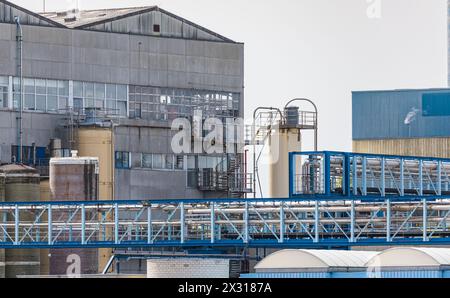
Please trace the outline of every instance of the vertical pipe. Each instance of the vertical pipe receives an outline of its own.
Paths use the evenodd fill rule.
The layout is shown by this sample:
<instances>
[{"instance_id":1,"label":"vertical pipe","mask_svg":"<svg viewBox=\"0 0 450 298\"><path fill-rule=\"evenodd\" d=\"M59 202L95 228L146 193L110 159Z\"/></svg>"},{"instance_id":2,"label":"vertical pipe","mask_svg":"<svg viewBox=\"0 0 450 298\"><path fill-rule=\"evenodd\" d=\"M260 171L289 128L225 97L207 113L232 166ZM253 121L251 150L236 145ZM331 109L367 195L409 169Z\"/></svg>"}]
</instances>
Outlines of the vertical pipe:
<instances>
[{"instance_id":1,"label":"vertical pipe","mask_svg":"<svg viewBox=\"0 0 450 298\"><path fill-rule=\"evenodd\" d=\"M385 167L386 161L384 157L381 160L381 173L380 180L381 196L384 197L386 196L385 185Z\"/></svg>"},{"instance_id":2,"label":"vertical pipe","mask_svg":"<svg viewBox=\"0 0 450 298\"><path fill-rule=\"evenodd\" d=\"M81 243L82 245L86 244L86 239L85 235L86 227L86 221L85 206L83 203L81 206Z\"/></svg>"},{"instance_id":3,"label":"vertical pipe","mask_svg":"<svg viewBox=\"0 0 450 298\"><path fill-rule=\"evenodd\" d=\"M180 230L181 238L180 240L182 244L185 242L185 213L184 202L181 202L180 205Z\"/></svg>"},{"instance_id":4,"label":"vertical pipe","mask_svg":"<svg viewBox=\"0 0 450 298\"><path fill-rule=\"evenodd\" d=\"M391 242L391 201L388 199L386 202L387 206L386 215L386 240L387 242Z\"/></svg>"},{"instance_id":5,"label":"vertical pipe","mask_svg":"<svg viewBox=\"0 0 450 298\"><path fill-rule=\"evenodd\" d=\"M325 158L325 163L324 161L325 168L324 175L325 191L325 195L331 195L331 186L330 167L330 154L329 152L325 152L324 156Z\"/></svg>"},{"instance_id":6,"label":"vertical pipe","mask_svg":"<svg viewBox=\"0 0 450 298\"><path fill-rule=\"evenodd\" d=\"M351 202L351 228L350 226L351 233L350 242L355 242L355 202L353 199Z\"/></svg>"},{"instance_id":7,"label":"vertical pipe","mask_svg":"<svg viewBox=\"0 0 450 298\"><path fill-rule=\"evenodd\" d=\"M52 206L50 203L47 208L48 212L48 245L52 245L53 244L52 229L53 229L52 224Z\"/></svg>"},{"instance_id":8,"label":"vertical pipe","mask_svg":"<svg viewBox=\"0 0 450 298\"><path fill-rule=\"evenodd\" d=\"M15 20L17 27L16 39L17 43L17 49L18 61L17 70L20 81L20 94L19 106L18 129L18 146L17 159L17 163L22 163L23 145L23 103L24 99L23 84L23 34L22 27L20 21L20 17L16 15Z\"/></svg>"},{"instance_id":9,"label":"vertical pipe","mask_svg":"<svg viewBox=\"0 0 450 298\"><path fill-rule=\"evenodd\" d=\"M363 196L367 196L367 158L364 156L362 159L362 194Z\"/></svg>"},{"instance_id":10,"label":"vertical pipe","mask_svg":"<svg viewBox=\"0 0 450 298\"><path fill-rule=\"evenodd\" d=\"M284 204L284 201L281 202L280 211L280 234L279 243L284 243L285 224Z\"/></svg>"},{"instance_id":11,"label":"vertical pipe","mask_svg":"<svg viewBox=\"0 0 450 298\"><path fill-rule=\"evenodd\" d=\"M426 242L428 241L428 222L427 205L427 200L425 199L422 200L423 208L423 241Z\"/></svg>"},{"instance_id":12,"label":"vertical pipe","mask_svg":"<svg viewBox=\"0 0 450 298\"><path fill-rule=\"evenodd\" d=\"M147 236L148 234L147 243L149 244L153 244L153 239L152 222L152 215L151 204L150 204L147 209Z\"/></svg>"},{"instance_id":13,"label":"vertical pipe","mask_svg":"<svg viewBox=\"0 0 450 298\"><path fill-rule=\"evenodd\" d=\"M119 244L119 208L117 202L114 206L114 236L115 244Z\"/></svg>"},{"instance_id":14,"label":"vertical pipe","mask_svg":"<svg viewBox=\"0 0 450 298\"><path fill-rule=\"evenodd\" d=\"M315 237L314 242L317 243L319 242L319 215L320 217L319 210L319 202L317 201L315 201L315 206L314 223Z\"/></svg>"},{"instance_id":15,"label":"vertical pipe","mask_svg":"<svg viewBox=\"0 0 450 298\"><path fill-rule=\"evenodd\" d=\"M422 196L423 196L423 160L420 160L419 163L419 195Z\"/></svg>"},{"instance_id":16,"label":"vertical pipe","mask_svg":"<svg viewBox=\"0 0 450 298\"><path fill-rule=\"evenodd\" d=\"M211 207L210 216L210 239L212 244L214 244L215 240L215 204L216 203L212 202L211 203L210 209Z\"/></svg>"},{"instance_id":17,"label":"vertical pipe","mask_svg":"<svg viewBox=\"0 0 450 298\"><path fill-rule=\"evenodd\" d=\"M15 205L15 237L14 244L17 245L19 244L19 215L20 217L19 209L18 205Z\"/></svg>"},{"instance_id":18,"label":"vertical pipe","mask_svg":"<svg viewBox=\"0 0 450 298\"><path fill-rule=\"evenodd\" d=\"M405 161L402 157L402 159L400 159L400 196L402 196L402 198L405 194L404 189L405 191L404 171L404 165Z\"/></svg>"}]
</instances>

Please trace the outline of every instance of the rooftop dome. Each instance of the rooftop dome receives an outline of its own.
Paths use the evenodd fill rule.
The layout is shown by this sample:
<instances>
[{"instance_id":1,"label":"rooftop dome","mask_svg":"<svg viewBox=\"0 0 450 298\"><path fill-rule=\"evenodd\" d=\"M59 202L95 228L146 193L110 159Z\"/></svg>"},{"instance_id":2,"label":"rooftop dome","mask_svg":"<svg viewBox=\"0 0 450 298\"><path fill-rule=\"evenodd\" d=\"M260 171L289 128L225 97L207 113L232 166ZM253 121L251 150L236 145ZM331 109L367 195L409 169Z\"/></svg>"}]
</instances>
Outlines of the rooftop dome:
<instances>
[{"instance_id":1,"label":"rooftop dome","mask_svg":"<svg viewBox=\"0 0 450 298\"><path fill-rule=\"evenodd\" d=\"M272 272L276 271L285 272L299 272L323 270L333 270L357 268L364 268L366 263L372 258L377 255L377 252L365 251L322 250L286 249L276 252L268 256L257 264L255 268L257 272Z\"/></svg>"}]
</instances>

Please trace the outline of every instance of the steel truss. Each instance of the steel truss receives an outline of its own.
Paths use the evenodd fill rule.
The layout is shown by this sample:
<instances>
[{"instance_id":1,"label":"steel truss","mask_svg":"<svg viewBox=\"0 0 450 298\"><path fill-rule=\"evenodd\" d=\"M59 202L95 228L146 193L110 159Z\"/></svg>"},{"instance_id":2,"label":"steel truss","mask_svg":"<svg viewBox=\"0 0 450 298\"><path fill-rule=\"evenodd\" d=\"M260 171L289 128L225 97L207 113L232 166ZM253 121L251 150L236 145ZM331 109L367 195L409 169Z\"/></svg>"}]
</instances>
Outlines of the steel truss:
<instances>
[{"instance_id":1,"label":"steel truss","mask_svg":"<svg viewBox=\"0 0 450 298\"><path fill-rule=\"evenodd\" d=\"M372 197L408 197L412 199L422 196L431 196L440 197L450 195L450 159L365 154L323 151L325 152L308 152L290 153L290 197L306 195L357 197L363 200Z\"/></svg>"},{"instance_id":2,"label":"steel truss","mask_svg":"<svg viewBox=\"0 0 450 298\"><path fill-rule=\"evenodd\" d=\"M303 198L258 200L232 199L153 201L112 201L5 203L0 203L0 247L5 249L22 248L71 248L80 247L93 248L108 247L112 248L193 247L306 247L310 248L379 245L425 245L450 244L450 200L425 197L421 197L414 201L399 198L395 199L358 201L354 200L344 201L338 197L333 199L312 201L310 197Z\"/></svg>"}]
</instances>

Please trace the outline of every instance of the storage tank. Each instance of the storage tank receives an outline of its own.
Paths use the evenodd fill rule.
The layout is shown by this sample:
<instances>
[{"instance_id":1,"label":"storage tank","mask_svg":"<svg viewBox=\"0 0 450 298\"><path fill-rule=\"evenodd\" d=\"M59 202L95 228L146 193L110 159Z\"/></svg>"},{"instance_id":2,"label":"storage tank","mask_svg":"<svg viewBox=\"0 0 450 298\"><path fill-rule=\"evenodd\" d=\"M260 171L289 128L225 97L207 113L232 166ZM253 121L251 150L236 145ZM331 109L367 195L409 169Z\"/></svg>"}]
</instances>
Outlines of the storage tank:
<instances>
[{"instance_id":1,"label":"storage tank","mask_svg":"<svg viewBox=\"0 0 450 298\"><path fill-rule=\"evenodd\" d=\"M99 161L99 183L98 200L114 200L114 154L115 150L114 145L114 131L112 127L106 127L102 125L94 124L79 127L77 134L77 143L79 156L88 156L97 157ZM112 254L112 249L99 249L99 268L104 268ZM106 237L111 237L112 235L107 234Z\"/></svg>"},{"instance_id":2,"label":"storage tank","mask_svg":"<svg viewBox=\"0 0 450 298\"><path fill-rule=\"evenodd\" d=\"M40 201L40 175L36 169L23 165L11 164L13 165L5 165L0 167L0 172L4 173L5 177L5 201L10 202L15 202L20 201L24 202L31 201ZM9 249L5 251L5 263L6 261L5 274L5 278L14 278L20 275L24 276L29 275L39 275L40 271L40 251L37 249ZM20 221L33 221L34 217L23 212L20 215ZM12 216L8 216L8 221L13 221Z\"/></svg>"},{"instance_id":3,"label":"storage tank","mask_svg":"<svg viewBox=\"0 0 450 298\"><path fill-rule=\"evenodd\" d=\"M5 198L5 175L4 173L0 173L0 202L4 202ZM2 249L0 251L0 278L4 278L5 276L5 251L6 250Z\"/></svg>"},{"instance_id":4,"label":"storage tank","mask_svg":"<svg viewBox=\"0 0 450 298\"><path fill-rule=\"evenodd\" d=\"M94 201L98 199L99 166L99 162L98 158L88 157L78 157L74 154L72 157L64 158L52 158L50 161L50 190L52 201ZM49 275L62 275L67 274L67 270L74 260L79 258L80 262L80 272L75 272L79 274L95 274L99 272L98 263L98 249L50 249L49 260ZM82 214L75 218L72 220L80 220ZM58 217L58 212L54 212L54 218ZM79 234L74 234L73 237L79 237Z\"/></svg>"},{"instance_id":5,"label":"storage tank","mask_svg":"<svg viewBox=\"0 0 450 298\"><path fill-rule=\"evenodd\" d=\"M286 119L290 119L284 124L274 126L273 131L267 139L269 151L269 198L285 198L289 197L289 153L294 152L301 151L301 135L300 130L298 127L298 107L296 110L292 109L286 112ZM296 113L297 117L293 114Z\"/></svg>"}]
</instances>

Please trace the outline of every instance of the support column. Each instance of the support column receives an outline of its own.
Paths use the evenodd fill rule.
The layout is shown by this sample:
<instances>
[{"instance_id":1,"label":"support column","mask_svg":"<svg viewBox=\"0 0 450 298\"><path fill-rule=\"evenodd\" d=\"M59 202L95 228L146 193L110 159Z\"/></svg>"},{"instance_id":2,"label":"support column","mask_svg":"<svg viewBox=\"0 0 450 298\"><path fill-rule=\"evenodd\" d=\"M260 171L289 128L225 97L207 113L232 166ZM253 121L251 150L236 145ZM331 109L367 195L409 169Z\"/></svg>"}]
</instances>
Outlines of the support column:
<instances>
[{"instance_id":1,"label":"support column","mask_svg":"<svg viewBox=\"0 0 450 298\"><path fill-rule=\"evenodd\" d=\"M315 212L314 221L315 237L314 242L317 243L318 243L320 239L319 228L319 224L320 224L319 220L320 214L319 207L319 203L317 200L315 203Z\"/></svg>"},{"instance_id":2,"label":"support column","mask_svg":"<svg viewBox=\"0 0 450 298\"><path fill-rule=\"evenodd\" d=\"M119 208L117 202L114 207L114 216L115 214L114 221L115 219L114 226L114 236L115 244L119 244Z\"/></svg>"},{"instance_id":3,"label":"support column","mask_svg":"<svg viewBox=\"0 0 450 298\"><path fill-rule=\"evenodd\" d=\"M351 225L350 229L351 231L350 242L355 242L355 203L352 199L351 204Z\"/></svg>"},{"instance_id":4,"label":"support column","mask_svg":"<svg viewBox=\"0 0 450 298\"><path fill-rule=\"evenodd\" d=\"M52 229L53 229L52 224L52 206L50 203L47 208L48 212L48 245L52 245L53 244Z\"/></svg>"},{"instance_id":5,"label":"support column","mask_svg":"<svg viewBox=\"0 0 450 298\"><path fill-rule=\"evenodd\" d=\"M85 204L81 205L81 244L84 245L86 244L86 219Z\"/></svg>"},{"instance_id":6,"label":"support column","mask_svg":"<svg viewBox=\"0 0 450 298\"><path fill-rule=\"evenodd\" d=\"M387 242L391 242L391 201L389 200L386 201L387 206L386 215L386 240Z\"/></svg>"},{"instance_id":7,"label":"support column","mask_svg":"<svg viewBox=\"0 0 450 298\"><path fill-rule=\"evenodd\" d=\"M423 241L426 242L428 241L428 223L427 200L425 199L422 200L423 208Z\"/></svg>"},{"instance_id":8,"label":"support column","mask_svg":"<svg viewBox=\"0 0 450 298\"><path fill-rule=\"evenodd\" d=\"M283 200L281 203L280 210L280 234L279 243L284 243L285 224L284 204Z\"/></svg>"},{"instance_id":9,"label":"support column","mask_svg":"<svg viewBox=\"0 0 450 298\"><path fill-rule=\"evenodd\" d=\"M147 243L149 244L153 244L153 239L152 222L152 215L151 204L150 204L147 209Z\"/></svg>"},{"instance_id":10,"label":"support column","mask_svg":"<svg viewBox=\"0 0 450 298\"><path fill-rule=\"evenodd\" d=\"M367 196L367 158L364 156L362 159L362 194L363 196Z\"/></svg>"},{"instance_id":11,"label":"support column","mask_svg":"<svg viewBox=\"0 0 450 298\"><path fill-rule=\"evenodd\" d=\"M210 239L212 244L216 243L215 242L215 203L213 202L211 203L210 220Z\"/></svg>"},{"instance_id":12,"label":"support column","mask_svg":"<svg viewBox=\"0 0 450 298\"><path fill-rule=\"evenodd\" d=\"M185 213L184 202L180 203L180 235L181 233L180 240L183 245L185 241Z\"/></svg>"}]
</instances>

